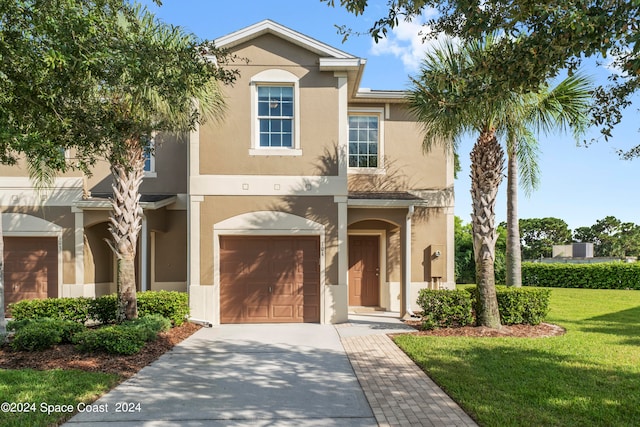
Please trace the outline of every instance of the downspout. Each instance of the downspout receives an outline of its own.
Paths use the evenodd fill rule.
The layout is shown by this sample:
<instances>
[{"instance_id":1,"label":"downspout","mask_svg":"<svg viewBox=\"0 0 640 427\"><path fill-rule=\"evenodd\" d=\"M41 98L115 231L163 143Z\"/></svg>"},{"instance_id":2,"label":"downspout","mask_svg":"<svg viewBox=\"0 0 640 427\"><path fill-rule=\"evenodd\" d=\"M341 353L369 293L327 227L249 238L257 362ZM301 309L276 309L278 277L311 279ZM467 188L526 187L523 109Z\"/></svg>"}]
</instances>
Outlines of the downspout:
<instances>
[{"instance_id":1,"label":"downspout","mask_svg":"<svg viewBox=\"0 0 640 427\"><path fill-rule=\"evenodd\" d=\"M404 279L405 285L405 308L408 315L412 317L417 317L411 308L411 299L410 295L411 285L411 255L412 257L411 248L412 224L412 219L415 209L414 205L410 205L406 216L405 231L405 275Z\"/></svg>"}]
</instances>

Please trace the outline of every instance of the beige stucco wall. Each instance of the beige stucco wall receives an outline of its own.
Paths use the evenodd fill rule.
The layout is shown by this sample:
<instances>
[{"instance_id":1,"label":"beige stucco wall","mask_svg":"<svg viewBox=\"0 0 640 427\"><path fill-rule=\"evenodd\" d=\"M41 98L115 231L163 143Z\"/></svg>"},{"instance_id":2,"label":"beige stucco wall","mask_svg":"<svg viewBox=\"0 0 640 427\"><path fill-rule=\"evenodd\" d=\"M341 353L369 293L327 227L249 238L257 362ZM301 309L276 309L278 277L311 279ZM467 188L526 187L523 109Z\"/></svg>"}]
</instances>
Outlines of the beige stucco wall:
<instances>
[{"instance_id":1,"label":"beige stucco wall","mask_svg":"<svg viewBox=\"0 0 640 427\"><path fill-rule=\"evenodd\" d=\"M166 227L164 231L155 231L155 266L154 277L155 281L151 286L151 288L163 286L155 283L156 282L186 283L187 277L187 215L186 211L173 211L167 210L165 214L166 216ZM186 291L186 284L183 290Z\"/></svg>"},{"instance_id":2,"label":"beige stucco wall","mask_svg":"<svg viewBox=\"0 0 640 427\"><path fill-rule=\"evenodd\" d=\"M337 81L332 72L320 72L318 66L318 56L298 47L285 42L271 35L264 35L252 41L251 45L243 44L234 48L232 52L242 58L250 58L249 64L240 61L230 66L239 70L240 76L233 86L226 86L224 90L227 103L227 112L222 121L208 123L200 127L200 174L243 175L337 175L335 148L338 143L338 98ZM272 69L286 70L299 78L300 97L294 101L300 103L300 140L301 156L250 156L251 140L251 78L260 72Z\"/></svg>"},{"instance_id":3,"label":"beige stucco wall","mask_svg":"<svg viewBox=\"0 0 640 427\"><path fill-rule=\"evenodd\" d=\"M452 156L446 156L443 146L437 146L428 152L424 152L422 145L423 136L420 128L404 104L388 104L389 118L384 118L384 152L385 174L349 174L349 191L405 191L409 189L418 190L432 189L441 190L453 186ZM385 104L350 104L349 109L366 108L385 108Z\"/></svg>"},{"instance_id":4,"label":"beige stucco wall","mask_svg":"<svg viewBox=\"0 0 640 427\"><path fill-rule=\"evenodd\" d=\"M140 192L150 194L178 194L187 192L187 163L188 141L186 135L158 134L156 138L155 165L156 177L145 177L141 185ZM87 178L87 185L89 190L94 193L112 193L112 179L109 167L109 163L105 160L99 160L92 170L92 175Z\"/></svg>"},{"instance_id":5,"label":"beige stucco wall","mask_svg":"<svg viewBox=\"0 0 640 427\"><path fill-rule=\"evenodd\" d=\"M214 253L213 232L215 224L238 215L259 211L279 211L288 213L312 220L325 226L326 263L325 278L327 284L338 284L337 252L338 244L337 230L336 226L338 218L337 206L333 201L333 197L302 197L278 198L263 196L244 197L240 196L206 196L201 204L200 216L201 220L200 235L200 266L201 270L200 285L213 285L213 261ZM254 225L259 228L259 224Z\"/></svg>"}]
</instances>

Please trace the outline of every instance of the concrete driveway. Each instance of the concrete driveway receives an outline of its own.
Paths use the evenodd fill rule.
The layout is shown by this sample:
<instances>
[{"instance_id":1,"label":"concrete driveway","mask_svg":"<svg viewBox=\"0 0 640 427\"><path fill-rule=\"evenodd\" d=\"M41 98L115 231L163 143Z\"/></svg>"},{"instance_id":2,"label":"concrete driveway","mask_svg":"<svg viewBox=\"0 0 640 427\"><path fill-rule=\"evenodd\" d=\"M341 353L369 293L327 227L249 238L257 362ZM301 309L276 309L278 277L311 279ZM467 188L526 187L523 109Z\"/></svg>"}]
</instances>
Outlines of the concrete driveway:
<instances>
[{"instance_id":1,"label":"concrete driveway","mask_svg":"<svg viewBox=\"0 0 640 427\"><path fill-rule=\"evenodd\" d=\"M200 330L137 374L95 402L96 409L107 409L109 412L76 414L67 424L71 427L98 425L102 423L117 426L315 426L378 426L373 413L356 377L334 326L311 324L278 324L274 325L226 325Z\"/></svg>"}]
</instances>

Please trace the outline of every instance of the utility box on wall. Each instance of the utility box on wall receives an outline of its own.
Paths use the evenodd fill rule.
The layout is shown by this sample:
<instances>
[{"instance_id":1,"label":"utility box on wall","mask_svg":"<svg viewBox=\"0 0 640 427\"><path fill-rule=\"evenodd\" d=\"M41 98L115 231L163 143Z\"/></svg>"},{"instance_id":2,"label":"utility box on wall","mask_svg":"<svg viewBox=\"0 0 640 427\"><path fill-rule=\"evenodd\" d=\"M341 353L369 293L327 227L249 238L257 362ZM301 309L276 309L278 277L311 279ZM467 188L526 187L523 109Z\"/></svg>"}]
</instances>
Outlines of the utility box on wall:
<instances>
[{"instance_id":1,"label":"utility box on wall","mask_svg":"<svg viewBox=\"0 0 640 427\"><path fill-rule=\"evenodd\" d=\"M446 266L445 245L430 245L429 249L430 271L428 279L441 278L445 277L446 273Z\"/></svg>"}]
</instances>

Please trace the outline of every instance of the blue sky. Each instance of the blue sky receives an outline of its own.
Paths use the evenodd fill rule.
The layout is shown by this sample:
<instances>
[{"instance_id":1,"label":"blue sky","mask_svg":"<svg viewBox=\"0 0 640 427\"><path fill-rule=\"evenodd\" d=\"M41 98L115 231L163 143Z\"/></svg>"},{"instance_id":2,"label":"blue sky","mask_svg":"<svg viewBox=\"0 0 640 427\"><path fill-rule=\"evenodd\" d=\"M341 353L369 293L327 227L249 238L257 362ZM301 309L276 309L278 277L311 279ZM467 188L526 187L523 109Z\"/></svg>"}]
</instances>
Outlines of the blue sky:
<instances>
[{"instance_id":1,"label":"blue sky","mask_svg":"<svg viewBox=\"0 0 640 427\"><path fill-rule=\"evenodd\" d=\"M389 35L387 40L376 44L368 36L352 37L342 44L342 36L338 34L335 25L344 25L364 31L386 12L386 0L370 0L367 12L357 18L338 7L331 8L317 0L163 0L163 7L158 7L147 1L142 2L160 18L166 22L183 27L203 39L214 39L265 19L270 19L354 55L368 59L361 86L376 89L407 89L408 76L416 73L424 51L429 47L421 42L419 22L403 23ZM541 183L538 189L527 198L521 191L519 202L520 218L558 217L565 220L571 229L582 226L589 226L608 215L640 225L640 160L626 161L619 158L615 150L630 148L640 143L639 133L640 123L638 111L640 97L636 96L634 105L627 109L622 123L615 130L609 142L602 140L587 147L578 147L572 135L556 135L540 138L540 155ZM459 152L463 169L456 181L456 214L469 223L471 210L469 171L469 153L473 144L473 138L469 137L461 144ZM503 183L496 209L497 222L504 221L506 216L505 179ZM610 71L592 68L583 69L597 81L604 81ZM594 128L587 134L586 139L597 138L599 133Z\"/></svg>"}]
</instances>

